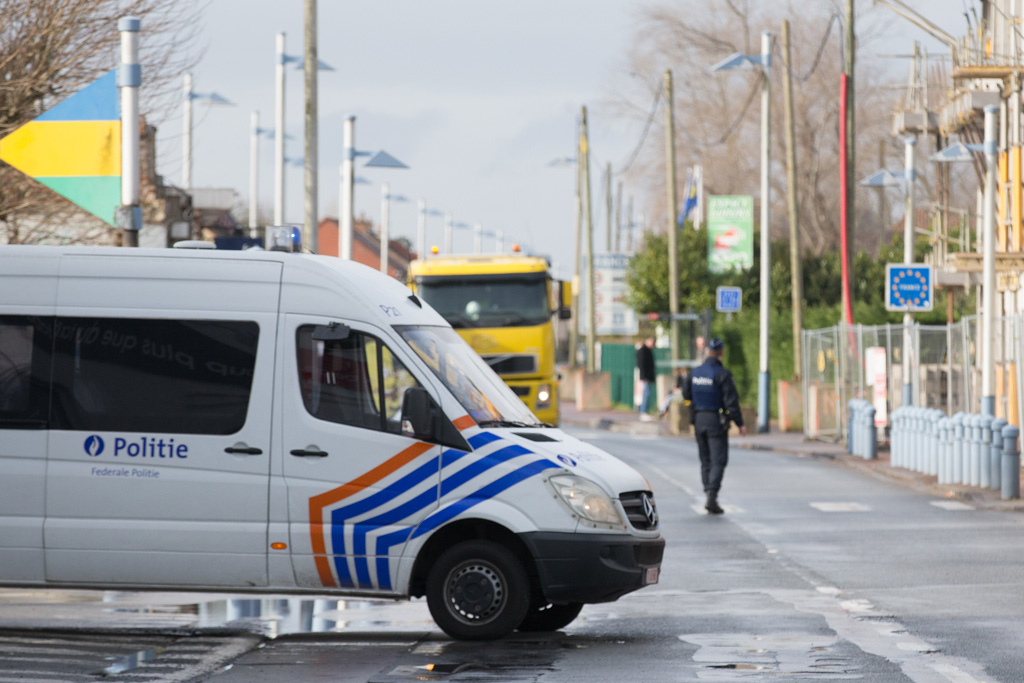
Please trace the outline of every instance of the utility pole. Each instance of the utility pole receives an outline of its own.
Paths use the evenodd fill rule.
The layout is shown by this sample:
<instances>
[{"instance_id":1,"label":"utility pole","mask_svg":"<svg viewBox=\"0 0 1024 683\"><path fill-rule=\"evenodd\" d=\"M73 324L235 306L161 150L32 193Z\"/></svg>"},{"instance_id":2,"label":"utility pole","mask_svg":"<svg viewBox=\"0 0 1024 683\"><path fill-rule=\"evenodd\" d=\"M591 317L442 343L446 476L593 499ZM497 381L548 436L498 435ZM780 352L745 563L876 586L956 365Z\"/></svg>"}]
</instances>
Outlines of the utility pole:
<instances>
[{"instance_id":1,"label":"utility pole","mask_svg":"<svg viewBox=\"0 0 1024 683\"><path fill-rule=\"evenodd\" d=\"M794 358L794 378L801 378L802 364L801 336L803 324L803 306L802 263L800 257L800 236L796 186L797 180L797 167L795 147L795 127L794 120L789 21L785 19L782 23L782 43L784 68L783 73L787 169L787 200L790 228L791 287L792 303L792 319Z\"/></svg>"},{"instance_id":2,"label":"utility pole","mask_svg":"<svg viewBox=\"0 0 1024 683\"><path fill-rule=\"evenodd\" d=\"M569 333L569 365L572 370L578 367L577 352L579 341L579 326L580 316L579 305L581 254L582 226L582 206L581 187L584 149L582 133L579 121L577 121L577 128L575 132L576 160L575 207L575 233L574 266L572 283L571 300L572 315Z\"/></svg>"},{"instance_id":3,"label":"utility pole","mask_svg":"<svg viewBox=\"0 0 1024 683\"><path fill-rule=\"evenodd\" d=\"M846 227L845 241L846 253L845 261L846 275L842 289L843 303L843 316L849 324L853 324L852 313L851 273L854 262L856 212L855 211L855 185L853 181L856 175L855 152L856 148L855 123L855 91L854 82L855 59L854 0L846 0L844 72L845 76L845 110L843 114L845 118L846 137L845 144L846 183L842 190L845 194L844 220Z\"/></svg>"},{"instance_id":4,"label":"utility pole","mask_svg":"<svg viewBox=\"0 0 1024 683\"><path fill-rule=\"evenodd\" d=\"M670 340L671 348L671 358L673 362L680 360L679 337L679 320L675 319L679 312L678 243L677 245L678 232L676 222L677 211L675 142L674 123L674 104L672 74L671 70L666 70L664 77L664 84L666 108L666 171L667 193L667 216L669 271L668 278L669 308L672 315Z\"/></svg>"},{"instance_id":5,"label":"utility pole","mask_svg":"<svg viewBox=\"0 0 1024 683\"><path fill-rule=\"evenodd\" d=\"M622 224L621 220L622 206L622 196L623 184L621 180L617 183L617 194L615 204L616 209L615 226L615 253L621 253L621 236Z\"/></svg>"},{"instance_id":6,"label":"utility pole","mask_svg":"<svg viewBox=\"0 0 1024 683\"><path fill-rule=\"evenodd\" d=\"M593 269L593 229L589 159L589 145L586 108L584 105L581 117L582 163L586 241L586 265L587 299L586 368L587 374L596 372L595 359L595 305Z\"/></svg>"},{"instance_id":7,"label":"utility pole","mask_svg":"<svg viewBox=\"0 0 1024 683\"><path fill-rule=\"evenodd\" d=\"M318 203L318 121L317 83L318 75L317 38L317 0L305 0L305 149L305 195L304 232L306 247L311 253L318 254L318 225L317 221Z\"/></svg>"},{"instance_id":8,"label":"utility pole","mask_svg":"<svg viewBox=\"0 0 1024 683\"><path fill-rule=\"evenodd\" d=\"M612 213L613 203L611 191L612 183L612 168L610 162L606 164L605 183L606 207L606 243L605 252L611 252L612 246Z\"/></svg>"}]
</instances>

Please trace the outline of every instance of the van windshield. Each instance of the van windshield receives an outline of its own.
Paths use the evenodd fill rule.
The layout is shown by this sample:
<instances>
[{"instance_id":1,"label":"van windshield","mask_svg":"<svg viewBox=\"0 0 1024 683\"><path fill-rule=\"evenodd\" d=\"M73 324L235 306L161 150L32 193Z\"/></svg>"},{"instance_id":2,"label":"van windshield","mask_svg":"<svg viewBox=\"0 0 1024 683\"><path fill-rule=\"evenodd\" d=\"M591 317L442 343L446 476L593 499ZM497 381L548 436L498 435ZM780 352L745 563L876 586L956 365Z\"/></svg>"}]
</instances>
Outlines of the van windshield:
<instances>
[{"instance_id":1,"label":"van windshield","mask_svg":"<svg viewBox=\"0 0 1024 683\"><path fill-rule=\"evenodd\" d=\"M398 331L425 363L453 394L470 415L481 426L490 427L544 426L511 390L452 328L447 327L425 326L396 326Z\"/></svg>"}]
</instances>

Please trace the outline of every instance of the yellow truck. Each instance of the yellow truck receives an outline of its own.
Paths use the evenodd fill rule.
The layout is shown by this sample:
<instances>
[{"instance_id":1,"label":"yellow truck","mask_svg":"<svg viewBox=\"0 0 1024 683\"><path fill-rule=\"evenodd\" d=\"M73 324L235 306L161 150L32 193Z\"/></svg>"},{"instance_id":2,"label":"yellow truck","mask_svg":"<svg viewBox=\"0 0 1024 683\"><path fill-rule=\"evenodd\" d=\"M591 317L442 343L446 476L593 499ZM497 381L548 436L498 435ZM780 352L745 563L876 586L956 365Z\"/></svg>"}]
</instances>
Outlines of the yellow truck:
<instances>
[{"instance_id":1,"label":"yellow truck","mask_svg":"<svg viewBox=\"0 0 1024 683\"><path fill-rule=\"evenodd\" d=\"M553 318L568 319L572 313L569 304L571 294L569 284L552 279L549 262L543 257L514 254L430 257L413 261L409 269L409 287L438 311L509 386L541 421L555 425L559 423L558 385L555 361L555 332Z\"/></svg>"}]
</instances>

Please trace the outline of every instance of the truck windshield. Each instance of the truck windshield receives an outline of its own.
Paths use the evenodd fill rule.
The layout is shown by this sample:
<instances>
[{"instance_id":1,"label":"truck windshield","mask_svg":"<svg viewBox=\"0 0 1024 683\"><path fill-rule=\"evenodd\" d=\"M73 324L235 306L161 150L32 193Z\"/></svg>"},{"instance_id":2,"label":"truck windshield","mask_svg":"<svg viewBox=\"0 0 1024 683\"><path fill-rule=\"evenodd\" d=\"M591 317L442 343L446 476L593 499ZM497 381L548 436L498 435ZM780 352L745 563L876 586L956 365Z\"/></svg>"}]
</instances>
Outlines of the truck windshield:
<instances>
[{"instance_id":1,"label":"truck windshield","mask_svg":"<svg viewBox=\"0 0 1024 683\"><path fill-rule=\"evenodd\" d=\"M441 314L455 328L480 328L534 326L547 322L550 317L546 277L517 275L457 278L441 277L436 278L426 277L417 280L417 293Z\"/></svg>"},{"instance_id":2,"label":"truck windshield","mask_svg":"<svg viewBox=\"0 0 1024 683\"><path fill-rule=\"evenodd\" d=\"M497 427L544 426L523 403L462 338L452 328L429 326L397 326L398 331L425 363L444 384L479 425Z\"/></svg>"}]
</instances>

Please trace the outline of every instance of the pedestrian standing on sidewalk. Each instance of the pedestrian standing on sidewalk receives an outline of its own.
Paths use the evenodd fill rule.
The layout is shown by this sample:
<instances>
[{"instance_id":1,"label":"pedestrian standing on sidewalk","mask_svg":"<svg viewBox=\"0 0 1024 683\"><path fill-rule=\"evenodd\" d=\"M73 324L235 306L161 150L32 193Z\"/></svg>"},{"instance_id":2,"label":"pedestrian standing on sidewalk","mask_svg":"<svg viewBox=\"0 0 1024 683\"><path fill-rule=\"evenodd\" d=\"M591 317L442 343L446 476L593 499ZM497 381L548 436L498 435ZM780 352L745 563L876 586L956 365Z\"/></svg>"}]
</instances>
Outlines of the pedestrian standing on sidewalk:
<instances>
[{"instance_id":1,"label":"pedestrian standing on sidewalk","mask_svg":"<svg viewBox=\"0 0 1024 683\"><path fill-rule=\"evenodd\" d=\"M707 360L695 368L684 383L683 390L684 398L691 401L691 414L700 458L702 482L706 495L705 509L711 514L720 514L724 512L718 502L718 496L728 459L728 437L729 421L735 422L741 435L745 435L746 431L739 405L738 393L731 372L722 365L721 360L725 346L721 339L714 338L708 345Z\"/></svg>"},{"instance_id":2,"label":"pedestrian standing on sidewalk","mask_svg":"<svg viewBox=\"0 0 1024 683\"><path fill-rule=\"evenodd\" d=\"M658 416L661 420L667 415L670 406L673 401L682 401L682 389L687 377L689 376L689 370L685 367L676 369L674 386L673 390L667 394L663 402L660 407ZM693 360L698 364L703 360L706 349L706 344L703 336L696 336L695 341L696 355Z\"/></svg>"},{"instance_id":3,"label":"pedestrian standing on sidewalk","mask_svg":"<svg viewBox=\"0 0 1024 683\"><path fill-rule=\"evenodd\" d=\"M655 341L653 337L648 337L638 348L636 352L636 361L639 372L639 379L642 385L642 391L640 404L637 409L641 415L647 414L651 394L651 390L655 381L655 361L653 351Z\"/></svg>"}]
</instances>

